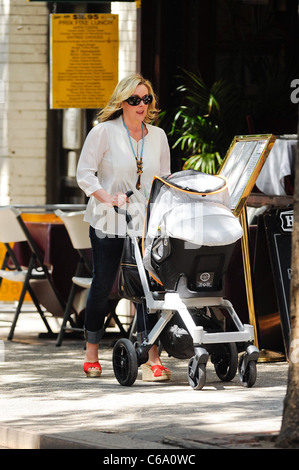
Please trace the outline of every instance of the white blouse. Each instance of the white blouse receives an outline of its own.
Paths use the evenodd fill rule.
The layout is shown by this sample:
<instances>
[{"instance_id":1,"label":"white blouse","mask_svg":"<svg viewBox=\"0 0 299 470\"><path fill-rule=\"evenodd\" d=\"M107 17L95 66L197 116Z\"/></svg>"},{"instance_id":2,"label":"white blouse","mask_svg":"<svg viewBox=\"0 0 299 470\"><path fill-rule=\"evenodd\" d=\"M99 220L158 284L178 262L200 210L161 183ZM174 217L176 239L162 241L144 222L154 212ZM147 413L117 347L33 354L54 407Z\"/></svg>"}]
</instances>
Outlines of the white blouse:
<instances>
[{"instance_id":1,"label":"white blouse","mask_svg":"<svg viewBox=\"0 0 299 470\"><path fill-rule=\"evenodd\" d=\"M126 192L131 189L134 193L130 198L130 202L126 208L134 217L133 222L134 228L138 233L142 229L144 213L154 176L161 176L170 174L170 151L166 134L161 128L146 123L147 133L144 138L143 159L143 172L141 176L141 190L136 190L136 183L138 178L136 162L122 116L115 119L98 124L89 132L84 143L79 160L77 170L77 181L79 186L90 199L88 203L85 215L85 220L96 229L109 234L124 234L126 229L124 220L116 214L113 208L104 203L97 200L92 194L99 189L104 189L112 195L118 192ZM137 142L131 137L135 154L140 158L142 139Z\"/></svg>"}]
</instances>

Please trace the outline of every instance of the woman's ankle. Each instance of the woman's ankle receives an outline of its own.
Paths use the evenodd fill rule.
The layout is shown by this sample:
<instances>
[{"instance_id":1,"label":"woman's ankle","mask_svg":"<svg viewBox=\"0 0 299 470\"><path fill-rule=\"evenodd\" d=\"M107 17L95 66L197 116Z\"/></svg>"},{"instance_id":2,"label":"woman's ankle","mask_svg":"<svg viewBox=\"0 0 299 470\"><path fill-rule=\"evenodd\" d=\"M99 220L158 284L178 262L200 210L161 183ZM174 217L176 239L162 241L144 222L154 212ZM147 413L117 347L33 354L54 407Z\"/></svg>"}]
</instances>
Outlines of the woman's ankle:
<instances>
[{"instance_id":1,"label":"woman's ankle","mask_svg":"<svg viewBox=\"0 0 299 470\"><path fill-rule=\"evenodd\" d=\"M98 352L99 346L98 344L88 343L87 341L86 346L85 361L90 363L97 362L98 360Z\"/></svg>"},{"instance_id":2,"label":"woman's ankle","mask_svg":"<svg viewBox=\"0 0 299 470\"><path fill-rule=\"evenodd\" d=\"M151 365L162 365L162 363L159 354L157 345L153 345L151 349L149 350L148 359L147 363Z\"/></svg>"}]
</instances>

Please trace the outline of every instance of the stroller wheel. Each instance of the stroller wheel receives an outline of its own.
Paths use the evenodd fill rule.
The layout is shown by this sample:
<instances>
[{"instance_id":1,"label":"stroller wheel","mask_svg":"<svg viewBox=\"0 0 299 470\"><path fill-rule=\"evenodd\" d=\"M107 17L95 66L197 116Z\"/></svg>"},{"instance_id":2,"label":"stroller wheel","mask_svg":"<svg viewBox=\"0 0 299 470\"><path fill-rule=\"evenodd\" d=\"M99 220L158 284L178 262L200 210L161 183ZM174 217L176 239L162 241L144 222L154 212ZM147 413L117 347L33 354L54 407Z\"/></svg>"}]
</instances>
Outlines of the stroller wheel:
<instances>
[{"instance_id":1,"label":"stroller wheel","mask_svg":"<svg viewBox=\"0 0 299 470\"><path fill-rule=\"evenodd\" d=\"M238 367L238 354L237 347L235 343L225 343L217 346L216 350L211 354L211 360L214 365L215 370L217 375L219 379L225 382L230 381L235 377Z\"/></svg>"},{"instance_id":2,"label":"stroller wheel","mask_svg":"<svg viewBox=\"0 0 299 470\"><path fill-rule=\"evenodd\" d=\"M242 385L248 388L252 387L255 384L257 376L257 372L256 361L252 360L247 363L245 370L244 369L244 359L246 355L247 354L243 354L240 359L239 364L239 375Z\"/></svg>"},{"instance_id":3,"label":"stroller wheel","mask_svg":"<svg viewBox=\"0 0 299 470\"><path fill-rule=\"evenodd\" d=\"M188 364L188 376L187 374L189 385L195 390L199 390L203 388L205 384L206 380L206 364L204 363L197 363L197 360L195 356L190 359L190 360Z\"/></svg>"},{"instance_id":4,"label":"stroller wheel","mask_svg":"<svg viewBox=\"0 0 299 470\"><path fill-rule=\"evenodd\" d=\"M138 373L138 365L137 356L133 343L128 339L119 339L115 345L113 351L113 367L115 376L119 383L124 386L131 386L135 381L137 377Z\"/></svg>"}]
</instances>

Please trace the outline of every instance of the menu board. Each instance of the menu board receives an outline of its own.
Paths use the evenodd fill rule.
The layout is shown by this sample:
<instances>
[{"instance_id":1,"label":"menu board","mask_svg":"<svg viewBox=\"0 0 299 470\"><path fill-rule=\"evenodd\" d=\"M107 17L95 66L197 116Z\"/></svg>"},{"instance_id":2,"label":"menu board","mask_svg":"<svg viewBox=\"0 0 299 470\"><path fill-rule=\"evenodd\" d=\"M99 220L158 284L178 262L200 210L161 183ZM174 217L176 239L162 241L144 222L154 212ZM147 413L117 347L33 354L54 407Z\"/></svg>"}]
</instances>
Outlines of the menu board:
<instances>
[{"instance_id":1,"label":"menu board","mask_svg":"<svg viewBox=\"0 0 299 470\"><path fill-rule=\"evenodd\" d=\"M275 288L279 308L282 330L286 353L288 356L289 344L289 337L291 329L290 310L290 289L292 269L292 260L291 251L293 223L293 209L289 210L285 208L275 211L268 211L264 216L264 220L269 249Z\"/></svg>"},{"instance_id":2,"label":"menu board","mask_svg":"<svg viewBox=\"0 0 299 470\"><path fill-rule=\"evenodd\" d=\"M50 107L54 109L77 108L91 108L95 109L104 107L111 95L118 81L118 15L106 14L51 14L50 19Z\"/></svg>"},{"instance_id":3,"label":"menu board","mask_svg":"<svg viewBox=\"0 0 299 470\"><path fill-rule=\"evenodd\" d=\"M229 192L231 201L231 205L234 215L239 216L244 205L253 187L267 157L274 144L276 137L271 134L269 135L236 136L230 146L223 163L218 174L227 178Z\"/></svg>"}]
</instances>

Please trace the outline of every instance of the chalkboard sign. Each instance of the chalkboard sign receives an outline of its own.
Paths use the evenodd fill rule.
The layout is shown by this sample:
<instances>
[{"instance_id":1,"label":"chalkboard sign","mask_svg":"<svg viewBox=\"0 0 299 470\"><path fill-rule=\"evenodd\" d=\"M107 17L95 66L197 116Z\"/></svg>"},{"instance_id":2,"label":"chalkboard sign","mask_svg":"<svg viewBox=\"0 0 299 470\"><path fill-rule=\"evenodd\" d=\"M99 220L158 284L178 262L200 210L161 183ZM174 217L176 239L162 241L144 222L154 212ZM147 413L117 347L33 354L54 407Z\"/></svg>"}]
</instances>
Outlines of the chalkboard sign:
<instances>
[{"instance_id":1,"label":"chalkboard sign","mask_svg":"<svg viewBox=\"0 0 299 470\"><path fill-rule=\"evenodd\" d=\"M279 308L283 338L287 355L289 347L289 336L291 327L290 320L290 294L291 272L291 246L293 222L293 209L285 208L287 209L272 210L268 212L263 216L268 244L276 295Z\"/></svg>"}]
</instances>

